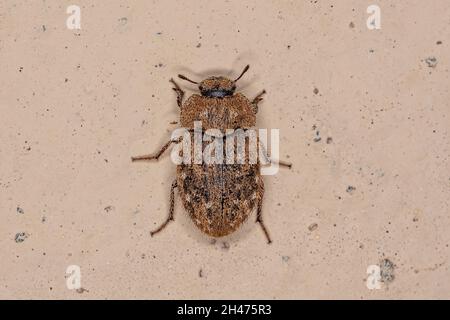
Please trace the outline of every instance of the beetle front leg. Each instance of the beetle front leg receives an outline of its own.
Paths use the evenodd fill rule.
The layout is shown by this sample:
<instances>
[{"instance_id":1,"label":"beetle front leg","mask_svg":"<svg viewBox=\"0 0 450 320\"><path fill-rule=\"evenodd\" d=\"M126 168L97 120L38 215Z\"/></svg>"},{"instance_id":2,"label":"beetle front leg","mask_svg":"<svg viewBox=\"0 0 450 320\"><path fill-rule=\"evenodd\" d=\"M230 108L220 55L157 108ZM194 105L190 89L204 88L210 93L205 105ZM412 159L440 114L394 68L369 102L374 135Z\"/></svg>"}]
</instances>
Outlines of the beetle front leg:
<instances>
[{"instance_id":1,"label":"beetle front leg","mask_svg":"<svg viewBox=\"0 0 450 320\"><path fill-rule=\"evenodd\" d=\"M177 94L177 103L180 108L182 107L182 101L185 93L184 92L173 79L170 79L170 81L174 86L174 88L172 88Z\"/></svg>"},{"instance_id":2,"label":"beetle front leg","mask_svg":"<svg viewBox=\"0 0 450 320\"><path fill-rule=\"evenodd\" d=\"M179 139L173 140L168 141L156 154L152 155L146 155L133 157L131 158L133 162L135 161L139 161L154 160L154 159L158 160L161 155L169 148L172 143L177 143L181 142L182 138L181 136Z\"/></svg>"},{"instance_id":3,"label":"beetle front leg","mask_svg":"<svg viewBox=\"0 0 450 320\"><path fill-rule=\"evenodd\" d=\"M267 92L265 90L261 90L263 91L257 95L252 101L251 103L253 107L255 113L259 112L258 111L258 103L263 100L262 96Z\"/></svg>"},{"instance_id":4,"label":"beetle front leg","mask_svg":"<svg viewBox=\"0 0 450 320\"><path fill-rule=\"evenodd\" d=\"M260 184L259 187L258 194L259 194L257 206L257 215L256 222L259 223L264 233L267 240L267 243L270 244L272 243L268 230L265 225L263 221L262 214L262 205L264 189L264 186Z\"/></svg>"},{"instance_id":5,"label":"beetle front leg","mask_svg":"<svg viewBox=\"0 0 450 320\"><path fill-rule=\"evenodd\" d=\"M150 234L153 238L153 235L161 231L166 227L169 222L174 220L174 214L173 216L174 210L174 190L177 186L177 180L174 180L171 187L170 200L170 205L169 214L167 218L164 223L155 230L150 232Z\"/></svg>"}]
</instances>

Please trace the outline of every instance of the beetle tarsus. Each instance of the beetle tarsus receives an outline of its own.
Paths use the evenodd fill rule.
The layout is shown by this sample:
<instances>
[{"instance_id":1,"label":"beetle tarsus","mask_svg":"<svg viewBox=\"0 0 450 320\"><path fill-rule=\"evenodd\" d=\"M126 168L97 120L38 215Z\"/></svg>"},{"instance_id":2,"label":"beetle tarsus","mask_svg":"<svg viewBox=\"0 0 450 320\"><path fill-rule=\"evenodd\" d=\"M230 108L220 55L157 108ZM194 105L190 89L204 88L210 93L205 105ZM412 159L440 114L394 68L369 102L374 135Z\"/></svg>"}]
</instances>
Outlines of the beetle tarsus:
<instances>
[{"instance_id":1,"label":"beetle tarsus","mask_svg":"<svg viewBox=\"0 0 450 320\"><path fill-rule=\"evenodd\" d=\"M267 229L262 220L263 219L258 218L256 222L259 223L264 233L267 240L267 243L270 244L272 243L272 241L269 234Z\"/></svg>"},{"instance_id":2,"label":"beetle tarsus","mask_svg":"<svg viewBox=\"0 0 450 320\"><path fill-rule=\"evenodd\" d=\"M272 243L268 230L265 225L263 221L262 214L262 198L263 200L262 193L261 196L259 198L257 206L257 216L256 221L261 227L264 233L267 240L267 243L270 244ZM263 187L264 186L260 185L260 193L263 192Z\"/></svg>"},{"instance_id":3,"label":"beetle tarsus","mask_svg":"<svg viewBox=\"0 0 450 320\"><path fill-rule=\"evenodd\" d=\"M281 166L287 167L287 168L291 169L292 167L292 163L286 162L287 161L278 160L277 163Z\"/></svg>"},{"instance_id":4,"label":"beetle tarsus","mask_svg":"<svg viewBox=\"0 0 450 320\"><path fill-rule=\"evenodd\" d=\"M161 155L169 148L172 143L177 143L181 142L182 138L181 136L179 139L173 140L168 141L156 154L152 155L147 155L132 157L131 159L133 162L138 161L158 160Z\"/></svg>"}]
</instances>

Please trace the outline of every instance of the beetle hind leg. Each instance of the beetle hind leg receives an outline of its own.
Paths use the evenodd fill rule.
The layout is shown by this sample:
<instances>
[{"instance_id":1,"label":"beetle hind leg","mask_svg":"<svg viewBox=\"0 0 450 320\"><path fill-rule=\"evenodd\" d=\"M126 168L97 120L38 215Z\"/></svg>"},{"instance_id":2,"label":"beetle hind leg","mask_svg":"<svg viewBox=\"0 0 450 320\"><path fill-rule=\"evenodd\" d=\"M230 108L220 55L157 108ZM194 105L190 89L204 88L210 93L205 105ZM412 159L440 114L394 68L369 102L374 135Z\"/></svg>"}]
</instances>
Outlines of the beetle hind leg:
<instances>
[{"instance_id":1,"label":"beetle hind leg","mask_svg":"<svg viewBox=\"0 0 450 320\"><path fill-rule=\"evenodd\" d=\"M164 223L163 223L155 230L150 232L151 237L152 236L161 231L167 226L169 222L174 220L174 214L173 216L174 210L174 190L177 186L177 180L174 180L171 187L170 198L170 205L169 214L167 218Z\"/></svg>"}]
</instances>

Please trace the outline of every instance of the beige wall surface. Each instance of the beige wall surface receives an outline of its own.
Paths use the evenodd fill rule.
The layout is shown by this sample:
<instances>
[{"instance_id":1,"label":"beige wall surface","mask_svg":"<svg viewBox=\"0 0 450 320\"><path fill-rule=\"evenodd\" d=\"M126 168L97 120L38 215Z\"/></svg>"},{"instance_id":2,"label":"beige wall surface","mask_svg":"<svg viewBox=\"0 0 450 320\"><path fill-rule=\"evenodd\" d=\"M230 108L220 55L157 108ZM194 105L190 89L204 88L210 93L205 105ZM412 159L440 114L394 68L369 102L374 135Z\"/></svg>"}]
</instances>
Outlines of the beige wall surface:
<instances>
[{"instance_id":1,"label":"beige wall surface","mask_svg":"<svg viewBox=\"0 0 450 320\"><path fill-rule=\"evenodd\" d=\"M427 1L274 1L23 1L1 0L0 11L0 298L38 299L197 298L337 299L450 298L449 266L450 126L449 64L450 60L450 1L442 0ZM252 99L262 88L268 91L258 110L258 127L280 129L280 157L293 163L292 170L282 169L274 176L266 176L263 214L274 242L268 246L253 214L243 228L231 236L213 241L198 231L184 211L179 197L175 197L175 221L154 238L148 234L168 216L170 186L176 172L168 154L155 163L131 163L130 156L156 151L169 137L180 114L169 80L180 72L197 80L215 74L235 77L247 63L252 67L240 82L238 90ZM67 28L68 5L78 5L81 10L81 30ZM381 10L381 30L367 28L368 7L375 3ZM81 288L66 285L77 273L65 273L70 265L80 266ZM178 81L188 95L196 91L194 84ZM381 283L377 283L377 265L381 265Z\"/></svg>"}]
</instances>

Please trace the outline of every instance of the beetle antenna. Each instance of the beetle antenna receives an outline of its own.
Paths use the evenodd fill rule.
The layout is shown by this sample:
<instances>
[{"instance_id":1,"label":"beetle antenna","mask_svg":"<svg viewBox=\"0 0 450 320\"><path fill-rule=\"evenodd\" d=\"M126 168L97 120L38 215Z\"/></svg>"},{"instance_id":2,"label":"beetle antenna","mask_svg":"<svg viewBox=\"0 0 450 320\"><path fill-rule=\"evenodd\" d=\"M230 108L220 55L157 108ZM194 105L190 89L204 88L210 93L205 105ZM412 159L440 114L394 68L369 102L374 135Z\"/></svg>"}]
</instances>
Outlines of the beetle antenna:
<instances>
[{"instance_id":1,"label":"beetle antenna","mask_svg":"<svg viewBox=\"0 0 450 320\"><path fill-rule=\"evenodd\" d=\"M239 77L234 80L234 82L238 81L248 70L250 66L248 65L247 65L242 72Z\"/></svg>"},{"instance_id":2,"label":"beetle antenna","mask_svg":"<svg viewBox=\"0 0 450 320\"><path fill-rule=\"evenodd\" d=\"M179 74L178 76L179 78L190 82L196 84L198 84L198 82L193 81L186 77L186 76Z\"/></svg>"}]
</instances>

